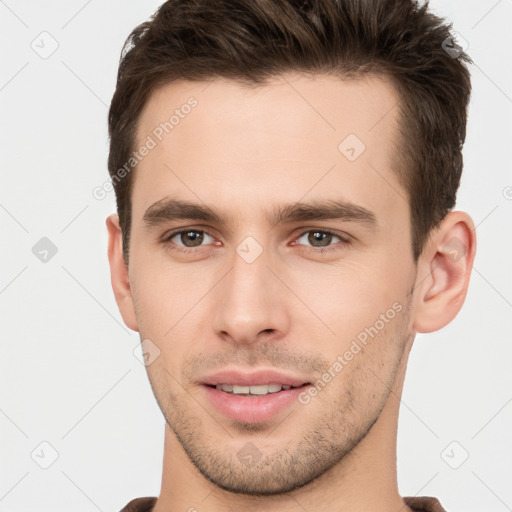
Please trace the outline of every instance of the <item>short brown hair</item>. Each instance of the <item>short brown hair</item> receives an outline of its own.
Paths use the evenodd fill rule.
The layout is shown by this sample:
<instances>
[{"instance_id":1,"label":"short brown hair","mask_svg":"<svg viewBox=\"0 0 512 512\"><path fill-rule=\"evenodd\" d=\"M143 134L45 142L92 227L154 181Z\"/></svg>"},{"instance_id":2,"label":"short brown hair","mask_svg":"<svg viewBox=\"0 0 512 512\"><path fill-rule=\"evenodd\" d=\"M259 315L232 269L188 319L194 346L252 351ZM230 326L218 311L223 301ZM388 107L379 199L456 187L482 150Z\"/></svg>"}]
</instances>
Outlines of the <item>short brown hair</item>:
<instances>
[{"instance_id":1,"label":"short brown hair","mask_svg":"<svg viewBox=\"0 0 512 512\"><path fill-rule=\"evenodd\" d=\"M471 89L469 72L465 64L472 61L462 50L448 53L446 43L453 49L451 25L428 11L428 1L423 4L413 0L216 0L167 0L149 20L137 26L127 38L121 54L116 86L108 116L110 143L108 170L113 182L123 237L123 257L128 264L131 217L131 193L133 186L133 172L123 172L123 180L117 172L128 163L136 142L138 119L151 93L158 87L178 79L201 80L223 77L254 85L264 84L266 79L290 71L334 74L342 78L357 78L369 73L383 74L392 80L400 96L400 141L395 170L408 196L411 214L413 256L416 261L430 233L454 206L462 169L462 146L465 140L467 109Z\"/></svg>"}]
</instances>

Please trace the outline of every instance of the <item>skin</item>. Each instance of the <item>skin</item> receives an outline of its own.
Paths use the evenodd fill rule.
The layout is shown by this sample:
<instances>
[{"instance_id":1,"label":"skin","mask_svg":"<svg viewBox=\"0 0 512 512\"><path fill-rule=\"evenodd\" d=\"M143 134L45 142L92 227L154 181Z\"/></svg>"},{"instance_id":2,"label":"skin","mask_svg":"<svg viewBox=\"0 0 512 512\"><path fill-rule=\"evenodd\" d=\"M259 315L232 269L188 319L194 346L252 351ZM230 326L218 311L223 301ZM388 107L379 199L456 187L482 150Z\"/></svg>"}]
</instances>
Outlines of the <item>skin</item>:
<instances>
[{"instance_id":1,"label":"skin","mask_svg":"<svg viewBox=\"0 0 512 512\"><path fill-rule=\"evenodd\" d=\"M396 473L396 438L399 407L408 356L416 333L439 330L456 316L465 299L476 246L474 223L465 212L451 211L432 233L417 263L413 261L409 205L393 167L398 140L397 94L390 82L375 76L349 81L330 76L289 73L252 89L224 78L208 82L177 81L162 87L150 97L138 122L139 143L192 95L199 103L138 165L134 178L129 266L122 261L122 238L117 215L107 217L112 284L118 306L126 325L159 348L159 356L146 367L152 388L166 421L162 488L154 511L191 510L206 512L233 510L264 511L408 511L398 492ZM213 370L237 368L243 371L273 368L316 381L349 349L353 340L397 303L402 308L307 405L297 402L265 423L235 422L215 411L198 381ZM344 219L306 220L270 225L265 215L280 204L328 199L343 200L373 211L376 225ZM148 227L143 220L146 210L160 200L170 197L212 207L226 218L226 223L173 219ZM349 161L337 147L352 132L367 146L357 160ZM249 235L257 241L263 252L249 264L235 249ZM163 243L162 238L174 229L198 230L204 236L199 246L180 234ZM244 464L237 455L249 442L258 455L252 464ZM314 239L312 233L330 229L337 235ZM179 252L187 243L191 253Z\"/></svg>"}]
</instances>

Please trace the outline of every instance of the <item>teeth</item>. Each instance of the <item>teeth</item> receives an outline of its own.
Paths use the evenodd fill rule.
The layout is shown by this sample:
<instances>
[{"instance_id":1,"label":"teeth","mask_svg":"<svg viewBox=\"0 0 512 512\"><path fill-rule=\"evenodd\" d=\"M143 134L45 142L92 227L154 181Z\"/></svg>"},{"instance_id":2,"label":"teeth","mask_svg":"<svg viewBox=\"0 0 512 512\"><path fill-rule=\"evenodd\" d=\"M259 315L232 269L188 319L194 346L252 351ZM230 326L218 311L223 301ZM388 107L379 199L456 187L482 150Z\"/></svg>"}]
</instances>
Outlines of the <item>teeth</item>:
<instances>
[{"instance_id":1,"label":"teeth","mask_svg":"<svg viewBox=\"0 0 512 512\"><path fill-rule=\"evenodd\" d=\"M220 390L234 394L243 395L265 395L270 393L274 393L278 392L282 390L288 390L293 386L287 385L273 384L265 385L249 386L221 384L217 384L216 389Z\"/></svg>"},{"instance_id":2,"label":"teeth","mask_svg":"<svg viewBox=\"0 0 512 512\"><path fill-rule=\"evenodd\" d=\"M250 392L251 394L260 395L264 395L268 393L273 393L281 391L281 385L261 385L257 386L250 386Z\"/></svg>"},{"instance_id":3,"label":"teeth","mask_svg":"<svg viewBox=\"0 0 512 512\"><path fill-rule=\"evenodd\" d=\"M232 389L233 394L248 394L250 391L250 387L248 386L243 386L233 385L233 391Z\"/></svg>"}]
</instances>

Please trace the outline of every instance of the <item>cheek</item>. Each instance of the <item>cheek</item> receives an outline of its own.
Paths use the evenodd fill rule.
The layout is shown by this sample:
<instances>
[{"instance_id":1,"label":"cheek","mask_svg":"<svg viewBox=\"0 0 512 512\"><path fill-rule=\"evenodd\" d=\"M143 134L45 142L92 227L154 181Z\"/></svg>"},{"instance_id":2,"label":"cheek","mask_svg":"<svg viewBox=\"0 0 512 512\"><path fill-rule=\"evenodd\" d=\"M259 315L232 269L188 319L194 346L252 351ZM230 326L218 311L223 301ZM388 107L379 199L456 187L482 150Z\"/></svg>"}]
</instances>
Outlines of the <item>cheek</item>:
<instances>
[{"instance_id":1,"label":"cheek","mask_svg":"<svg viewBox=\"0 0 512 512\"><path fill-rule=\"evenodd\" d=\"M206 320L212 316L205 313L204 307L207 303L205 295L215 284L215 276L194 272L185 266L156 261L153 257L139 255L134 263L136 270L131 283L140 334L142 339L148 339L157 346L160 351L158 361L148 367L148 373L155 376L165 368L173 375L179 375L181 362L191 350L197 349L197 341L205 339ZM157 381L168 377L164 372Z\"/></svg>"},{"instance_id":2,"label":"cheek","mask_svg":"<svg viewBox=\"0 0 512 512\"><path fill-rule=\"evenodd\" d=\"M399 326L399 322L405 311L407 283L405 272L400 275L391 272L393 265L382 265L378 267L367 262L356 265L344 262L342 265L330 266L330 268L291 276L291 287L302 300L307 308L299 307L292 322L297 325L296 330L298 336L312 346L313 351L320 348L325 357L334 362L338 356L343 354L357 343L363 348L370 344L380 348Z\"/></svg>"},{"instance_id":3,"label":"cheek","mask_svg":"<svg viewBox=\"0 0 512 512\"><path fill-rule=\"evenodd\" d=\"M134 274L131 278L132 292L135 297L140 312L146 322L151 326L159 327L158 333L161 335L174 325L199 298L204 292L205 285L203 279L196 279L192 270L186 266L170 262L164 253L145 246L142 250L134 251L131 257L133 261Z\"/></svg>"}]
</instances>

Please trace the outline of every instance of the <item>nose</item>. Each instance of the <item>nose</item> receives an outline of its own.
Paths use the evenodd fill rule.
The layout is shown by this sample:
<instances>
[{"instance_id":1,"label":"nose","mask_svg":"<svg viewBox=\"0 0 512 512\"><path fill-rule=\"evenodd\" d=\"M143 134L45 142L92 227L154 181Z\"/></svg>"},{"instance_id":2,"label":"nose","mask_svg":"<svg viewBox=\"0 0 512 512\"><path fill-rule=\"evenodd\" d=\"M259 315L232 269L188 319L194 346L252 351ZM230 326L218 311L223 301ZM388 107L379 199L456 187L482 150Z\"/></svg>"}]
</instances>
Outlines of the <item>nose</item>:
<instances>
[{"instance_id":1,"label":"nose","mask_svg":"<svg viewBox=\"0 0 512 512\"><path fill-rule=\"evenodd\" d=\"M270 255L264 250L257 259L251 262L247 261L234 250L231 269L216 288L213 322L213 328L217 336L230 343L241 345L248 345L256 343L260 340L276 340L283 337L289 329L290 320L289 315L290 310L287 306L291 294L281 280L278 266L272 264Z\"/></svg>"}]
</instances>

